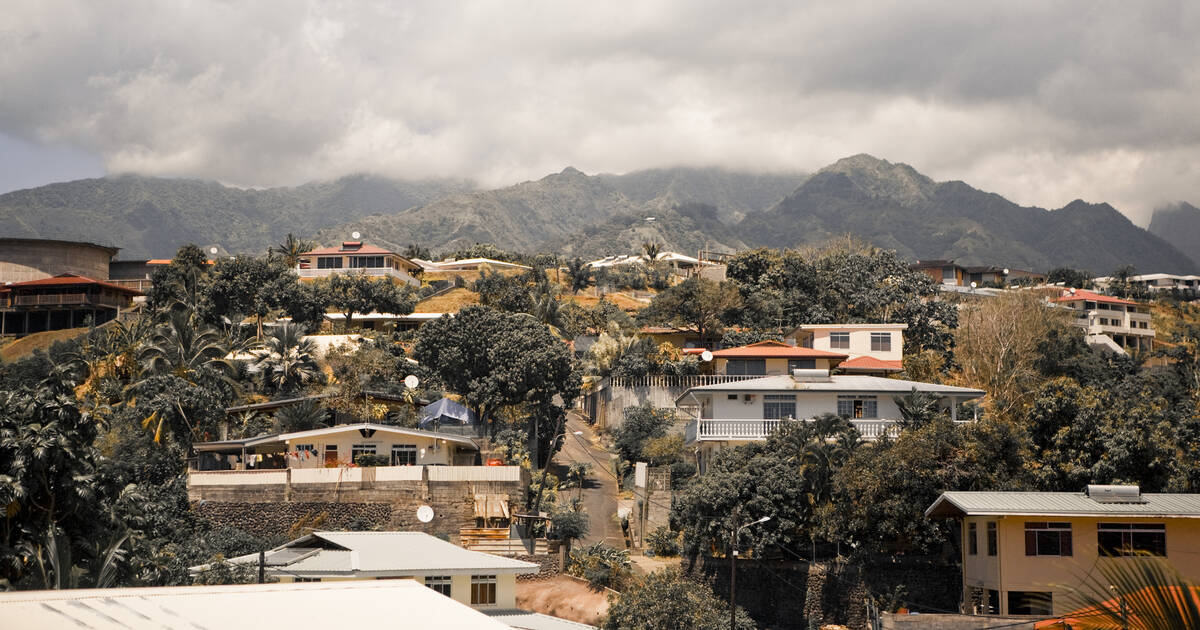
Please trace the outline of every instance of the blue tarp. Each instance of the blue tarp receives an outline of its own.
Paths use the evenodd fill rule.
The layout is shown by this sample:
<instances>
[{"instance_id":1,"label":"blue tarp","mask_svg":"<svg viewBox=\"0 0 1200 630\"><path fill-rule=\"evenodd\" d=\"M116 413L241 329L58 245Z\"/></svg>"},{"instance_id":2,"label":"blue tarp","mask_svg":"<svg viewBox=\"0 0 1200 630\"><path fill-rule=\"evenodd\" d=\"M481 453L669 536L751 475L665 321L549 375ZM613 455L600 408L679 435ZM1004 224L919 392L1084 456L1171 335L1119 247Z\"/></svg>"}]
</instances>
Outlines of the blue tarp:
<instances>
[{"instance_id":1,"label":"blue tarp","mask_svg":"<svg viewBox=\"0 0 1200 630\"><path fill-rule=\"evenodd\" d=\"M464 406L450 399L443 398L423 408L422 413L422 418L419 423L419 428L429 430L437 426L447 427L454 426L470 426L476 424L476 418L474 413Z\"/></svg>"}]
</instances>

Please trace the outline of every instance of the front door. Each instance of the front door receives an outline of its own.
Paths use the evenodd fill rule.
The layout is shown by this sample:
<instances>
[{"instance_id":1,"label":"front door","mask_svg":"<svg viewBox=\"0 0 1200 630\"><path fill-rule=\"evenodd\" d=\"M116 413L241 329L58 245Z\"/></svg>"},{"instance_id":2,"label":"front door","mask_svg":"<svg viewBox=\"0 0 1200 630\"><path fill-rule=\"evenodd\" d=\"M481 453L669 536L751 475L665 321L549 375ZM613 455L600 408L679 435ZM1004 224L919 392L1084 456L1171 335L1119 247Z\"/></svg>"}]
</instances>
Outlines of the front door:
<instances>
[{"instance_id":1,"label":"front door","mask_svg":"<svg viewBox=\"0 0 1200 630\"><path fill-rule=\"evenodd\" d=\"M339 466L337 445L326 445L324 452L324 463L325 467L335 467Z\"/></svg>"}]
</instances>

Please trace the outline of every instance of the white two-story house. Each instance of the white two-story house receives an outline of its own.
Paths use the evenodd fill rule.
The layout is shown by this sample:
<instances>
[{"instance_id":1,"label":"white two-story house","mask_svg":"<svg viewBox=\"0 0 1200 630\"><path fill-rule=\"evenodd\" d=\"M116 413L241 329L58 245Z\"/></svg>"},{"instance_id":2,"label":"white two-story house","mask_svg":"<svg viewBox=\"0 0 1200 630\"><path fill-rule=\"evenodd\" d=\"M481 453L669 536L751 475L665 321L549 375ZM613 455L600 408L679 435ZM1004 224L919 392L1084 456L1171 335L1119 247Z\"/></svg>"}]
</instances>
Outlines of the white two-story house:
<instances>
[{"instance_id":1,"label":"white two-story house","mask_svg":"<svg viewBox=\"0 0 1200 630\"><path fill-rule=\"evenodd\" d=\"M305 253L300 256L296 271L301 278L323 278L338 273L361 273L369 276L388 277L394 278L415 287L421 284L413 275L423 270L420 265L394 252L357 241L344 241L340 246L319 248Z\"/></svg>"},{"instance_id":2,"label":"white two-story house","mask_svg":"<svg viewBox=\"0 0 1200 630\"><path fill-rule=\"evenodd\" d=\"M1082 289L1065 289L1056 301L1057 305L1075 310L1073 323L1085 329L1088 342L1122 354L1132 351L1148 351L1152 349L1155 333L1152 324L1149 306L1130 300L1105 295Z\"/></svg>"},{"instance_id":3,"label":"white two-story house","mask_svg":"<svg viewBox=\"0 0 1200 630\"><path fill-rule=\"evenodd\" d=\"M784 422L810 420L827 412L847 417L866 440L874 440L887 433L894 433L902 416L893 398L917 391L936 395L955 421L959 420L957 410L958 404L985 396L983 390L862 375L830 375L828 369L796 369L790 374L693 387L684 392L674 401L682 413L694 418L687 428L686 441L697 448L701 473L718 450L764 439Z\"/></svg>"},{"instance_id":4,"label":"white two-story house","mask_svg":"<svg viewBox=\"0 0 1200 630\"><path fill-rule=\"evenodd\" d=\"M871 324L801 324L784 339L795 346L828 352L844 354L847 358L836 365L841 372L852 374L873 374L882 375L903 371L903 334L909 325L902 323L875 323Z\"/></svg>"}]
</instances>

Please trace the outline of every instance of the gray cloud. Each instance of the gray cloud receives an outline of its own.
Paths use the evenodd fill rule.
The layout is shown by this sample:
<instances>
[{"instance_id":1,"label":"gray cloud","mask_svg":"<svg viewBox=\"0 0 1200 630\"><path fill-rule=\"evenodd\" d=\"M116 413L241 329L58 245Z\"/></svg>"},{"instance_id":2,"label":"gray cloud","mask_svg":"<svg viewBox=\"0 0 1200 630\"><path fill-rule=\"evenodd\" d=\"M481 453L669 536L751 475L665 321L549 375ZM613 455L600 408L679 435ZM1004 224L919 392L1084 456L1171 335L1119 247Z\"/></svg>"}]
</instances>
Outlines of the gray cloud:
<instances>
[{"instance_id":1,"label":"gray cloud","mask_svg":"<svg viewBox=\"0 0 1200 630\"><path fill-rule=\"evenodd\" d=\"M363 171L403 177L467 176L493 186L536 177L570 164L589 172L618 172L663 165L716 165L763 170L811 170L857 151L906 162L938 179L961 179L1027 204L1059 206L1076 197L1110 201L1143 223L1150 207L1167 200L1200 198L1200 117L1195 116L1200 92L1200 4L1185 2L997 3L848 1L836 3L667 1L622 3L504 2L264 2L40 2L5 8L0 19L0 133L48 146L70 146L97 156L109 171L213 178L236 185L281 185Z\"/></svg>"}]
</instances>

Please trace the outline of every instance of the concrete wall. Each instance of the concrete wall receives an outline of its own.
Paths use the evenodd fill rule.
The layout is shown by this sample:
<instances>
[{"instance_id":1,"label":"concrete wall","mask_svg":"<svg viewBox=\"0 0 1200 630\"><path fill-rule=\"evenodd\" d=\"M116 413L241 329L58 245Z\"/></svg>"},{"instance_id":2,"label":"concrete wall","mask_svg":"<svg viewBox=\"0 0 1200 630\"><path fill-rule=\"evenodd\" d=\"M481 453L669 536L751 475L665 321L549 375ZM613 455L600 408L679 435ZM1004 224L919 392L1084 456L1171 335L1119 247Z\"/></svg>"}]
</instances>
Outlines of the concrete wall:
<instances>
[{"instance_id":1,"label":"concrete wall","mask_svg":"<svg viewBox=\"0 0 1200 630\"><path fill-rule=\"evenodd\" d=\"M69 272L100 280L107 279L112 250L89 244L47 240L0 239L0 284L11 282L21 282L50 277Z\"/></svg>"},{"instance_id":2,"label":"concrete wall","mask_svg":"<svg viewBox=\"0 0 1200 630\"><path fill-rule=\"evenodd\" d=\"M450 597L463 604L480 610L499 609L516 609L515 593L517 576L513 574L496 574L496 603L489 605L472 605L471 599L472 573L455 574L447 570L443 575L449 575L451 579L451 588ZM422 576L406 577L425 585L426 578ZM287 576L279 575L279 580L284 583L293 582L294 578ZM329 578L322 581L338 581L355 579L357 578Z\"/></svg>"},{"instance_id":3,"label":"concrete wall","mask_svg":"<svg viewBox=\"0 0 1200 630\"><path fill-rule=\"evenodd\" d=\"M808 331L813 337L812 349L848 354L850 357L869 356L882 360L897 361L903 360L903 332L896 330L843 329L832 327L828 329L819 329ZM871 333L888 333L891 337L891 351L871 351ZM850 339L850 348L835 348L831 346L830 336L831 332L848 332Z\"/></svg>"},{"instance_id":4,"label":"concrete wall","mask_svg":"<svg viewBox=\"0 0 1200 630\"><path fill-rule=\"evenodd\" d=\"M1122 562L1122 558L1098 558L1097 523L1164 523L1166 527L1167 559L1191 581L1200 581L1200 563L1195 562L1196 549L1200 549L1200 522L1194 519L1065 518L1045 516L1012 516L1008 517L971 517L965 520L963 528L963 549L968 550L969 522L977 523L978 555L964 554L964 590L971 588L1000 590L1001 614L1007 614L1008 592L1052 592L1054 614L1070 613L1076 607L1071 604L1069 593L1062 585L1078 584L1080 576L1086 575L1096 563ZM1025 556L1025 525L1027 521L1071 522L1072 540L1072 555L1068 557L1056 556ZM998 534L998 555L992 558L987 555L986 525L988 521L996 522Z\"/></svg>"},{"instance_id":5,"label":"concrete wall","mask_svg":"<svg viewBox=\"0 0 1200 630\"><path fill-rule=\"evenodd\" d=\"M215 521L262 535L285 533L290 526L307 512L336 511L341 513L345 504L387 506L386 518L379 507L359 508L369 512L372 524L387 530L421 531L456 541L461 527L475 527L474 499L477 494L508 495L511 510L522 504L528 479L523 475L507 481L485 481L457 478L456 467L397 467L372 469L319 469L291 472L305 474L324 474L328 471L346 471L340 480L310 483L189 483L189 500L202 503L204 510L220 515ZM417 508L428 504L436 513L431 523L420 523L416 517ZM398 474L424 470L422 478L413 480L389 479ZM264 473L220 472L215 475L285 474L289 471L271 471ZM213 504L235 504L233 510L212 508ZM215 473L199 473L192 475L209 477ZM491 467L471 467L483 470ZM345 516L347 522L354 516Z\"/></svg>"},{"instance_id":6,"label":"concrete wall","mask_svg":"<svg viewBox=\"0 0 1200 630\"><path fill-rule=\"evenodd\" d=\"M884 613L880 616L882 630L987 630L1004 628L1008 630L1031 630L1035 628L1036 620L1021 616L977 616L942 614L903 615L888 613Z\"/></svg>"}]
</instances>

